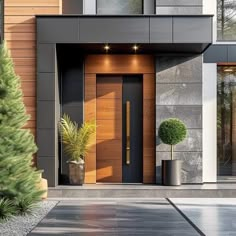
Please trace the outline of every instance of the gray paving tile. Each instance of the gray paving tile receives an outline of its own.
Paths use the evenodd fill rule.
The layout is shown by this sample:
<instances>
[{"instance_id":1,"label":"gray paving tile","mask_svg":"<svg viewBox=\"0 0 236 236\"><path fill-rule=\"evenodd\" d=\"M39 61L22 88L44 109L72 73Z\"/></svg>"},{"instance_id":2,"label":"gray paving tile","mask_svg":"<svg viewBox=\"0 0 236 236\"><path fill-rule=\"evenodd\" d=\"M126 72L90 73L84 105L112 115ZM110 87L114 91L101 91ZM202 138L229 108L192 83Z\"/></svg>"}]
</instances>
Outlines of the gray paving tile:
<instances>
[{"instance_id":1,"label":"gray paving tile","mask_svg":"<svg viewBox=\"0 0 236 236\"><path fill-rule=\"evenodd\" d=\"M95 236L104 235L156 235L177 235L175 236L199 235L193 227L164 199L158 199L155 201L119 201L120 200L112 201L62 201L47 215L29 235L35 236L40 235L97 235Z\"/></svg>"},{"instance_id":2,"label":"gray paving tile","mask_svg":"<svg viewBox=\"0 0 236 236\"><path fill-rule=\"evenodd\" d=\"M172 202L192 221L202 232L208 236L220 236L225 235L229 236L232 235L236 235L236 199L219 199L221 198L215 199L197 199L195 198L191 199L187 199L171 199Z\"/></svg>"}]
</instances>

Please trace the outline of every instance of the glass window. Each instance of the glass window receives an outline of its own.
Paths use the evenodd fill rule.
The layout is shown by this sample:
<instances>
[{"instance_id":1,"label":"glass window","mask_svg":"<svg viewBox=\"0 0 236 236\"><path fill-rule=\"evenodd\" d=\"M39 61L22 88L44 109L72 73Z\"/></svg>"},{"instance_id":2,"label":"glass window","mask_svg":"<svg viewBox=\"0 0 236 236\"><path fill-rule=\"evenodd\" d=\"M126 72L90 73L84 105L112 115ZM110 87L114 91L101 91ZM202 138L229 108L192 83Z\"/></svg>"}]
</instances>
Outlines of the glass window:
<instances>
[{"instance_id":1,"label":"glass window","mask_svg":"<svg viewBox=\"0 0 236 236\"><path fill-rule=\"evenodd\" d=\"M115 15L134 14L142 14L143 12L143 1L141 0L97 0L97 14L111 15Z\"/></svg>"},{"instance_id":2,"label":"glass window","mask_svg":"<svg viewBox=\"0 0 236 236\"><path fill-rule=\"evenodd\" d=\"M217 29L218 35L217 33L218 40L236 40L236 0L217 0L217 6L218 10L217 17Z\"/></svg>"},{"instance_id":3,"label":"glass window","mask_svg":"<svg viewBox=\"0 0 236 236\"><path fill-rule=\"evenodd\" d=\"M217 91L217 148L218 170L218 176L236 176L236 66L218 66Z\"/></svg>"}]
</instances>

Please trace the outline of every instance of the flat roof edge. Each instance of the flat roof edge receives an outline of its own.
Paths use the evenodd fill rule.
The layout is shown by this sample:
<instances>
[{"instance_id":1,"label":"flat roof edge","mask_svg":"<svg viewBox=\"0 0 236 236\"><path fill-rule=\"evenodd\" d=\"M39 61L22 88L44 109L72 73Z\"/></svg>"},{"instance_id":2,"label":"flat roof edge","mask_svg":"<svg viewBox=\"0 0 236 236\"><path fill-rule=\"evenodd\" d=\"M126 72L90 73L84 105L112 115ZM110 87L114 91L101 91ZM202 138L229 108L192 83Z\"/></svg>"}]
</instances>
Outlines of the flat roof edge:
<instances>
[{"instance_id":1,"label":"flat roof edge","mask_svg":"<svg viewBox=\"0 0 236 236\"><path fill-rule=\"evenodd\" d=\"M148 15L94 15L76 14L63 14L58 15L54 14L50 14L44 15L41 14L37 15L34 16L38 17L142 17L140 18L149 17L212 17L215 15L211 14L193 15L154 15L156 14Z\"/></svg>"}]
</instances>

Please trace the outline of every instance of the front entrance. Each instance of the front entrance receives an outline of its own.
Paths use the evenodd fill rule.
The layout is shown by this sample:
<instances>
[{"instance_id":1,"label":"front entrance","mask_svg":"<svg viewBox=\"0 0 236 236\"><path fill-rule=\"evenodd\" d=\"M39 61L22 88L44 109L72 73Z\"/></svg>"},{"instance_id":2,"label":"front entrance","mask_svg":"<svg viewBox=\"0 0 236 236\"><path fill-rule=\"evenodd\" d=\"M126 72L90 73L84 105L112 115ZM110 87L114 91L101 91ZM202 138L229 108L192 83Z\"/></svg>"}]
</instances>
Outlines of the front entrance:
<instances>
[{"instance_id":1,"label":"front entrance","mask_svg":"<svg viewBox=\"0 0 236 236\"><path fill-rule=\"evenodd\" d=\"M155 181L155 116L155 67L154 58L149 55L88 55L85 60L84 93L84 121L96 120L97 128L92 147L86 157L86 164L85 183L95 183L99 182L116 183L154 183Z\"/></svg>"},{"instance_id":2,"label":"front entrance","mask_svg":"<svg viewBox=\"0 0 236 236\"><path fill-rule=\"evenodd\" d=\"M96 162L97 172L96 176L97 182L112 182L135 183L143 183L143 84L143 80L141 75L127 75L123 76L105 75L97 75L96 98L97 132L96 141L97 145Z\"/></svg>"}]
</instances>

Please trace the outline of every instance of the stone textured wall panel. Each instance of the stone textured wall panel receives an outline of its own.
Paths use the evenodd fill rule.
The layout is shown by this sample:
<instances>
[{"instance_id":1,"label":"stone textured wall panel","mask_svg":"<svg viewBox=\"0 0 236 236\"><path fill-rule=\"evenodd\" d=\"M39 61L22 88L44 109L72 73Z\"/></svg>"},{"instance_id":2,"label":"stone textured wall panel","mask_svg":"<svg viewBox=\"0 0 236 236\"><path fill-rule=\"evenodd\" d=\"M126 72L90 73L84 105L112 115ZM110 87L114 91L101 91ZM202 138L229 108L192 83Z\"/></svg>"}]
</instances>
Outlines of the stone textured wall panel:
<instances>
[{"instance_id":1,"label":"stone textured wall panel","mask_svg":"<svg viewBox=\"0 0 236 236\"><path fill-rule=\"evenodd\" d=\"M178 118L184 121L188 130L188 134L186 139L175 147L175 158L178 159L183 160L182 177L182 183L202 183L202 55L188 56L168 56L156 57L156 179L157 183L161 183L161 160L170 158L170 147L162 143L161 142L158 136L158 129L161 122L168 118Z\"/></svg>"}]
</instances>

